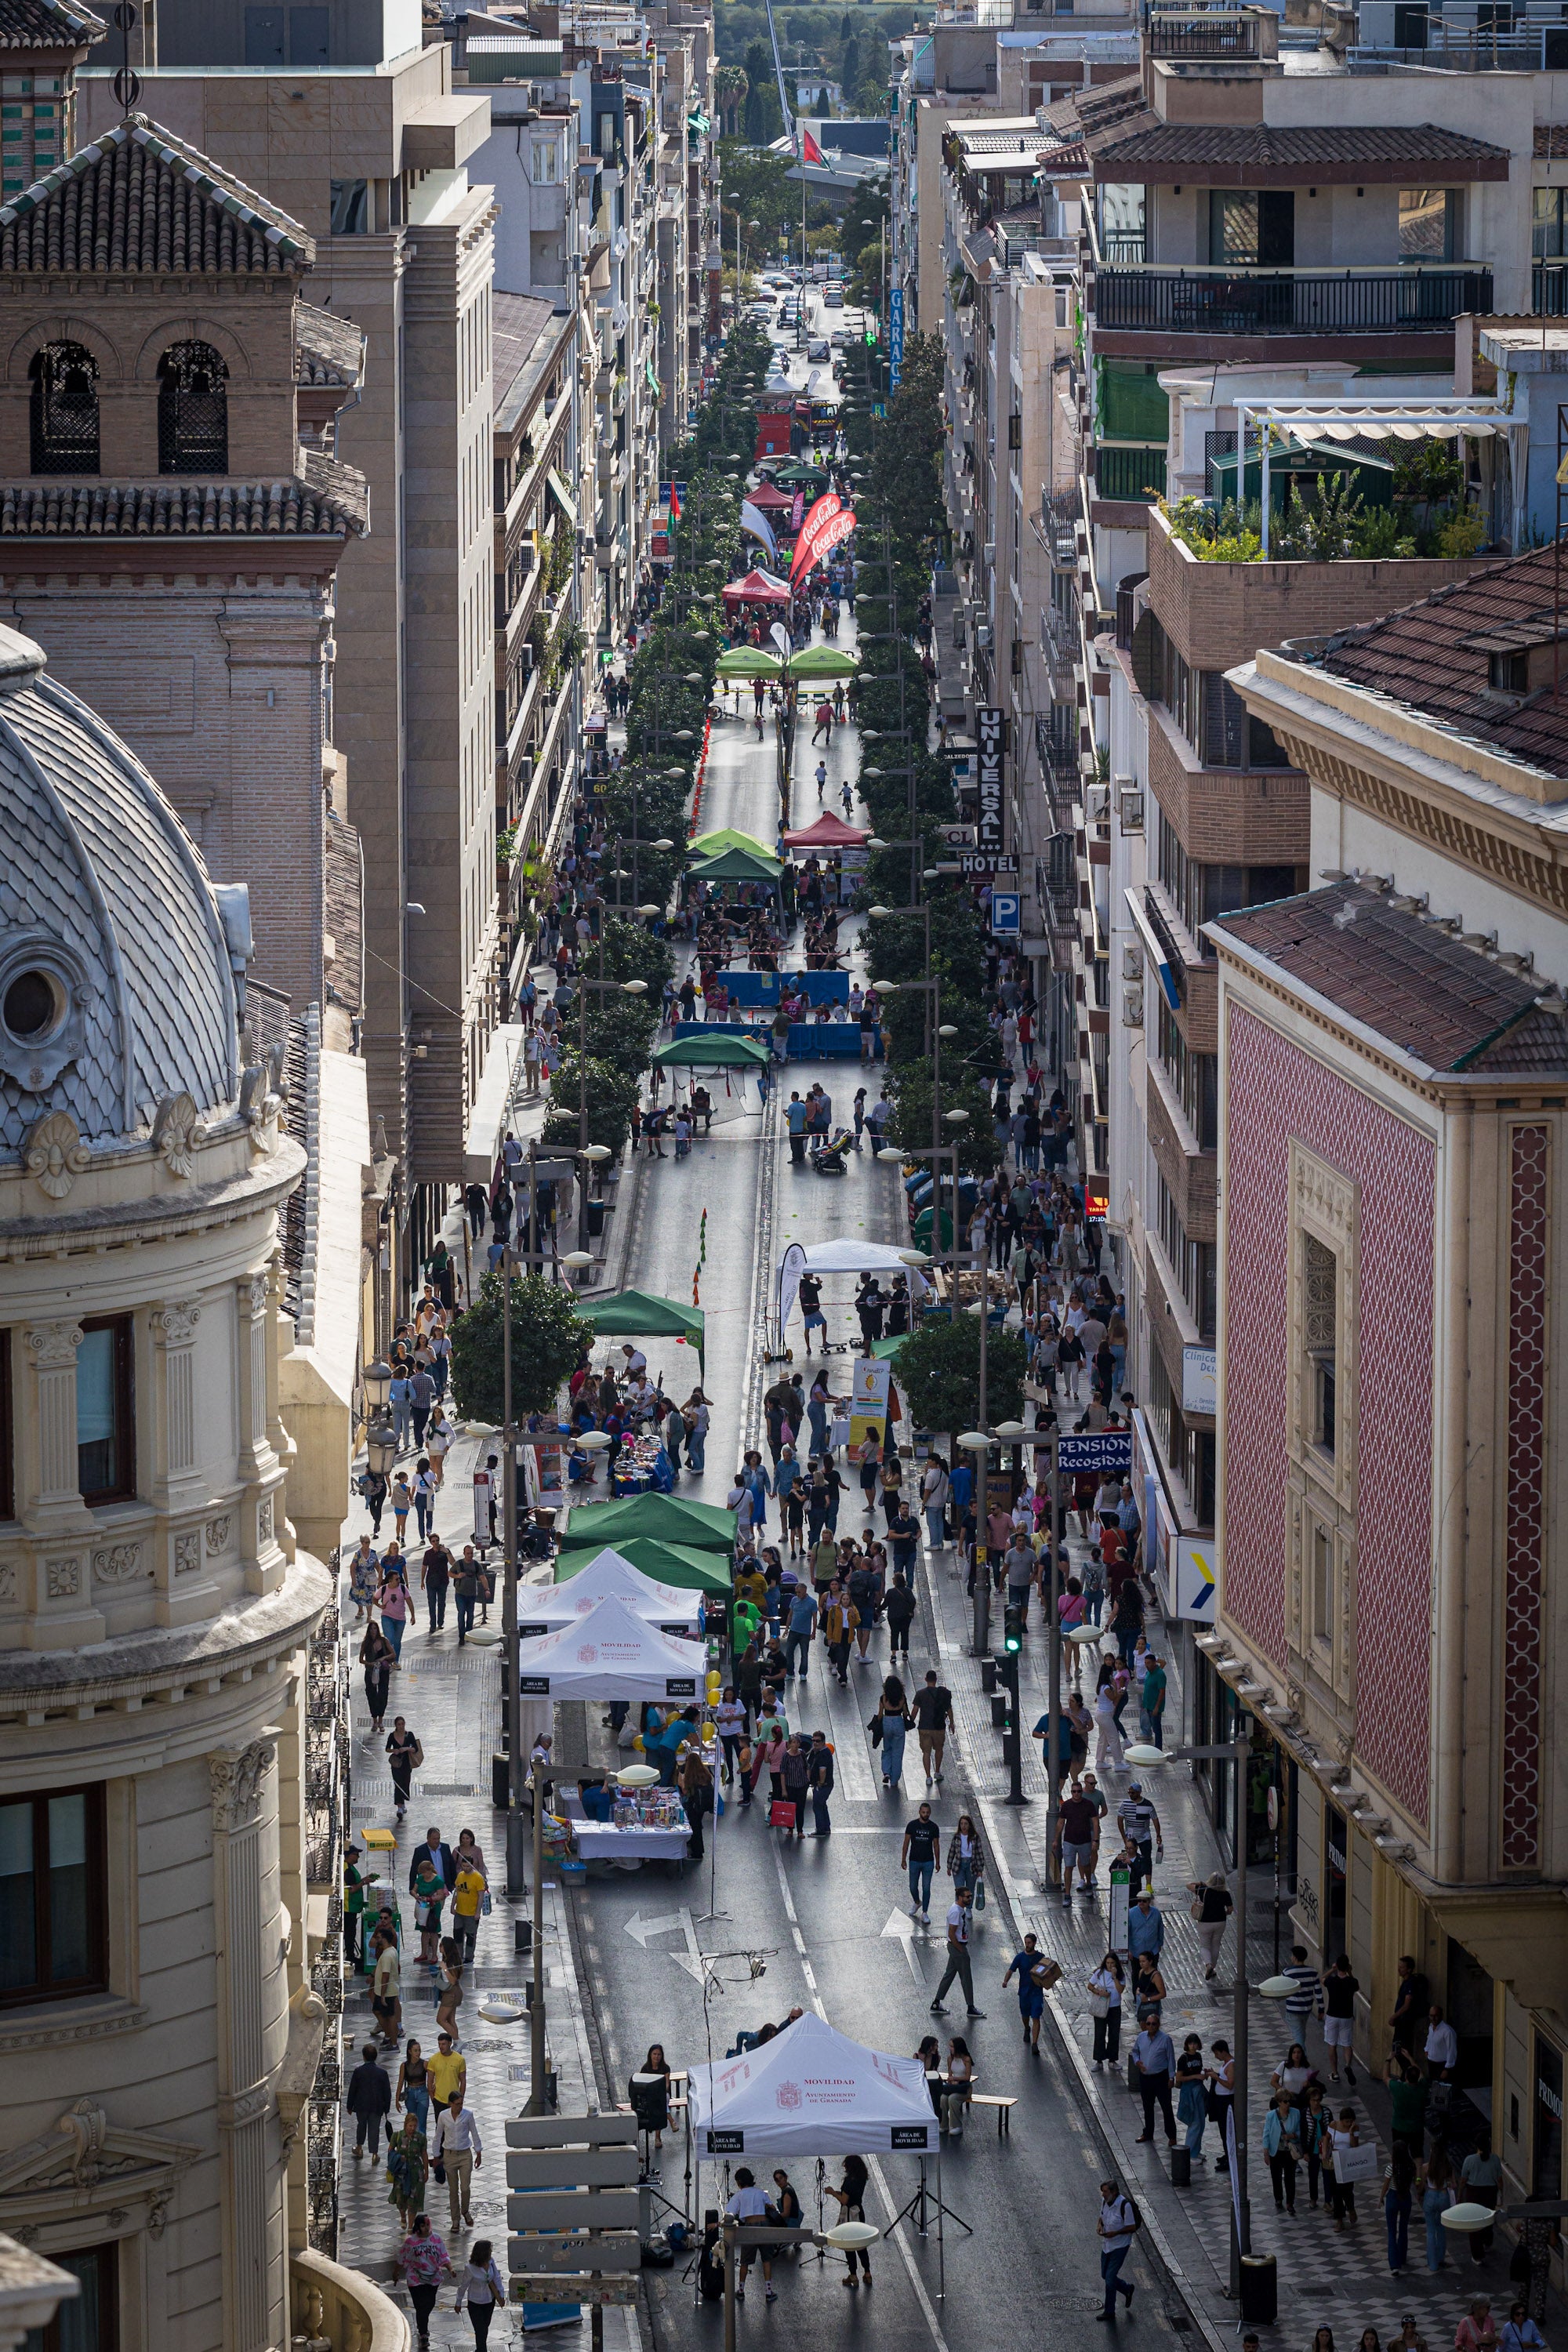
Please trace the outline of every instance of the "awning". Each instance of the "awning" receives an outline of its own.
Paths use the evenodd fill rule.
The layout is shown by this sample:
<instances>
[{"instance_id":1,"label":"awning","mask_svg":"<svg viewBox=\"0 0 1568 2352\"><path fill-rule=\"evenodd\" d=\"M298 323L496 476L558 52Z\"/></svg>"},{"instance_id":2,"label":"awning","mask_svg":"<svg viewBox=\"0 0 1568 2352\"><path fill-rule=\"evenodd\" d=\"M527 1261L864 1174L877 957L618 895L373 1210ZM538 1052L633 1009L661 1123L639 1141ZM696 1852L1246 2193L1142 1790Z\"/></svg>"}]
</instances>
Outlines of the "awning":
<instances>
[{"instance_id":1,"label":"awning","mask_svg":"<svg viewBox=\"0 0 1568 2352\"><path fill-rule=\"evenodd\" d=\"M1522 2009L1552 2011L1568 2021L1568 1902L1561 1887L1512 1885L1435 1890L1426 1899L1438 1925L1493 1979L1509 1986Z\"/></svg>"},{"instance_id":2,"label":"awning","mask_svg":"<svg viewBox=\"0 0 1568 2352\"><path fill-rule=\"evenodd\" d=\"M1134 887L1126 887L1124 897L1145 952L1158 976L1168 1003L1173 1011L1179 1009L1181 998L1175 972Z\"/></svg>"},{"instance_id":3,"label":"awning","mask_svg":"<svg viewBox=\"0 0 1568 2352\"><path fill-rule=\"evenodd\" d=\"M672 1336L695 1345L700 1368L703 1362L705 1318L702 1309L653 1294L633 1289L605 1299L578 1301L577 1309L583 1318L605 1335Z\"/></svg>"},{"instance_id":4,"label":"awning","mask_svg":"<svg viewBox=\"0 0 1568 2352\"><path fill-rule=\"evenodd\" d=\"M655 392L661 392L662 388L658 375L652 361L645 359L645 366L646 377L648 387Z\"/></svg>"},{"instance_id":5,"label":"awning","mask_svg":"<svg viewBox=\"0 0 1568 2352\"><path fill-rule=\"evenodd\" d=\"M574 499L559 472L552 468L548 470L547 477L550 488L569 521L575 527L578 521L578 511Z\"/></svg>"}]
</instances>

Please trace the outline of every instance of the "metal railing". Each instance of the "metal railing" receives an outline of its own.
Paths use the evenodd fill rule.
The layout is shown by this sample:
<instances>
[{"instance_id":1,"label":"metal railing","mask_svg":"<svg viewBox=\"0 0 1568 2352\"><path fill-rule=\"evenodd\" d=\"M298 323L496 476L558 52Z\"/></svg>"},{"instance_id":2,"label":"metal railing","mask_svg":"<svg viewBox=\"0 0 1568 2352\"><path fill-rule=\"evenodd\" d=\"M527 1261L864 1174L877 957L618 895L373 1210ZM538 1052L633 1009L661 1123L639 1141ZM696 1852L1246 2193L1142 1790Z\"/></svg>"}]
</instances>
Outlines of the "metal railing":
<instances>
[{"instance_id":1,"label":"metal railing","mask_svg":"<svg viewBox=\"0 0 1568 2352\"><path fill-rule=\"evenodd\" d=\"M1254 16L1213 13L1201 18L1169 16L1158 10L1151 12L1148 26L1149 53L1155 58L1201 59L1257 59L1260 54L1258 23Z\"/></svg>"},{"instance_id":2,"label":"metal railing","mask_svg":"<svg viewBox=\"0 0 1568 2352\"><path fill-rule=\"evenodd\" d=\"M1357 44L1346 52L1351 63L1396 64L1458 72L1562 70L1568 67L1568 26L1519 26L1510 32L1448 28L1434 18L1429 43L1420 47Z\"/></svg>"},{"instance_id":3,"label":"metal railing","mask_svg":"<svg viewBox=\"0 0 1568 2352\"><path fill-rule=\"evenodd\" d=\"M1100 444L1095 449L1095 486L1099 498L1129 501L1150 500L1163 495L1166 484L1167 450L1162 446L1119 446Z\"/></svg>"},{"instance_id":4,"label":"metal railing","mask_svg":"<svg viewBox=\"0 0 1568 2352\"><path fill-rule=\"evenodd\" d=\"M1568 316L1568 256L1561 258L1537 258L1532 265L1532 285L1531 308L1535 315L1554 318Z\"/></svg>"},{"instance_id":5,"label":"metal railing","mask_svg":"<svg viewBox=\"0 0 1568 2352\"><path fill-rule=\"evenodd\" d=\"M1103 269L1096 280L1093 299L1100 328L1152 329L1205 334L1447 332L1459 314L1489 312L1494 302L1490 269L1460 266L1333 271L1193 268Z\"/></svg>"},{"instance_id":6,"label":"metal railing","mask_svg":"<svg viewBox=\"0 0 1568 2352\"><path fill-rule=\"evenodd\" d=\"M1078 551L1077 528L1079 508L1077 493L1071 490L1053 492L1042 490L1040 509L1042 532L1056 563L1065 566L1076 565Z\"/></svg>"},{"instance_id":7,"label":"metal railing","mask_svg":"<svg viewBox=\"0 0 1568 2352\"><path fill-rule=\"evenodd\" d=\"M1142 268L1146 257L1146 237L1143 230L1113 230L1100 231L1096 240L1100 263L1102 268Z\"/></svg>"}]
</instances>

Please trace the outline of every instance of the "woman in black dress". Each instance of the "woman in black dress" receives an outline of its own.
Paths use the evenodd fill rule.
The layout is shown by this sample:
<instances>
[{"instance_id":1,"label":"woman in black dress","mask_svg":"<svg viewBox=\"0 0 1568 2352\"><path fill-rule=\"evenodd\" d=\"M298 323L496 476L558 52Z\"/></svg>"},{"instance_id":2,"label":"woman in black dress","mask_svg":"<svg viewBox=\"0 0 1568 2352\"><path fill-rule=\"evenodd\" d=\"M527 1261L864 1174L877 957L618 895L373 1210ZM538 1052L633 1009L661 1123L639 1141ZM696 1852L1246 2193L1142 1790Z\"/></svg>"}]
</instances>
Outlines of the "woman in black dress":
<instances>
[{"instance_id":1,"label":"woman in black dress","mask_svg":"<svg viewBox=\"0 0 1568 2352\"><path fill-rule=\"evenodd\" d=\"M865 2221L864 2200L868 2174L864 2158L852 2153L845 2158L843 2180L838 2188L826 2185L826 2193L838 2202L840 2221ZM858 2260L868 2284L872 2283L868 2252L864 2248L846 2250L847 2275L844 2284L847 2288L857 2289L859 2283L856 2266Z\"/></svg>"}]
</instances>

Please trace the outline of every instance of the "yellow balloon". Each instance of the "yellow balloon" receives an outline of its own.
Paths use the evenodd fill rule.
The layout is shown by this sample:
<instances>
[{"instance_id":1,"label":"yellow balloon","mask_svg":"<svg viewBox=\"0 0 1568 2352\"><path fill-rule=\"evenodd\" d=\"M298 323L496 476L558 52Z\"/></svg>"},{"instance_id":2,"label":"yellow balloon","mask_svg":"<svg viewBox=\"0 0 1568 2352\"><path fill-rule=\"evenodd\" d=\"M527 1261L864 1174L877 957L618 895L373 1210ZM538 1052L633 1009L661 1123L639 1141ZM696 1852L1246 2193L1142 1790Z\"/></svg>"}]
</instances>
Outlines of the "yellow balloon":
<instances>
[{"instance_id":1,"label":"yellow balloon","mask_svg":"<svg viewBox=\"0 0 1568 2352\"><path fill-rule=\"evenodd\" d=\"M640 1752L644 1749L644 1741L641 1735L635 1735L632 1744L634 1749Z\"/></svg>"}]
</instances>

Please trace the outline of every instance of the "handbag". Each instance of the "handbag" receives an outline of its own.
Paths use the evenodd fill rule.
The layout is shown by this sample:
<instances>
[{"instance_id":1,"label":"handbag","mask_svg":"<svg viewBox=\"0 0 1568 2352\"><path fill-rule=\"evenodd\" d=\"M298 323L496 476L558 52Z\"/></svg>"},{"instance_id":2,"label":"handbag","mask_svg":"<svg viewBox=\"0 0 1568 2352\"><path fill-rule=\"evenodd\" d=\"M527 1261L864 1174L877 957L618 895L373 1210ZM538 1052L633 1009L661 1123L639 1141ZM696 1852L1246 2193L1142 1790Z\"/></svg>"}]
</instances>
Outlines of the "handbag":
<instances>
[{"instance_id":1,"label":"handbag","mask_svg":"<svg viewBox=\"0 0 1568 2352\"><path fill-rule=\"evenodd\" d=\"M1089 1994L1090 2013L1097 2020L1104 2020L1110 2012L1111 2003L1109 1994L1096 1990L1091 1987Z\"/></svg>"},{"instance_id":2,"label":"handbag","mask_svg":"<svg viewBox=\"0 0 1568 2352\"><path fill-rule=\"evenodd\" d=\"M984 1878L977 1876L974 1884L973 1909L977 1913L984 1909L985 1903L985 1889Z\"/></svg>"},{"instance_id":3,"label":"handbag","mask_svg":"<svg viewBox=\"0 0 1568 2352\"><path fill-rule=\"evenodd\" d=\"M880 1746L883 1738L883 1723L880 1712L869 1719L868 1727L871 1745L874 1748Z\"/></svg>"},{"instance_id":4,"label":"handbag","mask_svg":"<svg viewBox=\"0 0 1568 2352\"><path fill-rule=\"evenodd\" d=\"M489 1891L487 1887L481 1895L480 1911L481 1916L490 1916L492 1910L492 1898Z\"/></svg>"},{"instance_id":5,"label":"handbag","mask_svg":"<svg viewBox=\"0 0 1568 2352\"><path fill-rule=\"evenodd\" d=\"M797 1825L797 1809L794 1801L773 1800L770 1802L769 1827L784 1827L793 1831Z\"/></svg>"}]
</instances>

